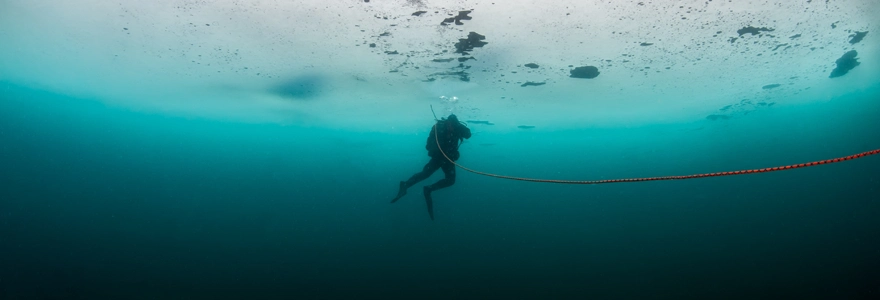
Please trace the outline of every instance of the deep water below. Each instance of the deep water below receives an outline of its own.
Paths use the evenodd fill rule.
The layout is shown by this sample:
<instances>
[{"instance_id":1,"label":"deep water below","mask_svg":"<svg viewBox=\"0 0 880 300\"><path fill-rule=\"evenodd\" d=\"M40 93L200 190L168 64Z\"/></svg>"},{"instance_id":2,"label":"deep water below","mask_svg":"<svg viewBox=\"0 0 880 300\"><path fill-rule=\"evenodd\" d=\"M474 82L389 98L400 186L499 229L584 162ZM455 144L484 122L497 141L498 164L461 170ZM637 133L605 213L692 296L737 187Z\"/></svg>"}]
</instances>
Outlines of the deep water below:
<instances>
[{"instance_id":1,"label":"deep water below","mask_svg":"<svg viewBox=\"0 0 880 300\"><path fill-rule=\"evenodd\" d=\"M432 121L403 133L342 131L329 129L185 118L108 107L96 101L3 85L0 94L0 299L263 299L398 298L421 299L487 298L712 299L845 299L880 298L880 156L785 172L691 180L586 186L525 183L482 177L459 170L457 185L434 193L436 221L429 220L418 188L396 204L388 204L398 184L425 164L424 142ZM880 105L877 91L866 91L824 103L774 108L736 119L628 128L584 128L552 132L528 130L501 133L473 124L474 138L463 145L460 163L476 169L508 175L566 179L597 179L690 174L777 166L832 158L880 148ZM439 171L425 185L442 176Z\"/></svg>"}]
</instances>

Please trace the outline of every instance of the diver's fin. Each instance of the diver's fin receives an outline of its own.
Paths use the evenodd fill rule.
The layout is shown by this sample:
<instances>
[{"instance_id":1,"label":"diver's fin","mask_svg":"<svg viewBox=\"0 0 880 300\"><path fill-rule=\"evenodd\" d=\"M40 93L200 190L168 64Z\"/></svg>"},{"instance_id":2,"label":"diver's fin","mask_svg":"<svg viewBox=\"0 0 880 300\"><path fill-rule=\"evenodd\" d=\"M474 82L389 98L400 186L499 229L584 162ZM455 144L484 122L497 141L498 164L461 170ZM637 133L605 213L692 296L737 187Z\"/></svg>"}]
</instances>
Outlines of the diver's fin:
<instances>
[{"instance_id":1,"label":"diver's fin","mask_svg":"<svg viewBox=\"0 0 880 300\"><path fill-rule=\"evenodd\" d=\"M433 203L431 194L432 190L431 190L430 186L425 186L423 189L424 195L426 202L429 215L432 221L434 220L433 209Z\"/></svg>"},{"instance_id":2,"label":"diver's fin","mask_svg":"<svg viewBox=\"0 0 880 300\"><path fill-rule=\"evenodd\" d=\"M399 186L399 190L398 194L395 198L391 200L391 203L394 203L401 198L406 195L407 191L406 183L405 181L401 181Z\"/></svg>"}]
</instances>

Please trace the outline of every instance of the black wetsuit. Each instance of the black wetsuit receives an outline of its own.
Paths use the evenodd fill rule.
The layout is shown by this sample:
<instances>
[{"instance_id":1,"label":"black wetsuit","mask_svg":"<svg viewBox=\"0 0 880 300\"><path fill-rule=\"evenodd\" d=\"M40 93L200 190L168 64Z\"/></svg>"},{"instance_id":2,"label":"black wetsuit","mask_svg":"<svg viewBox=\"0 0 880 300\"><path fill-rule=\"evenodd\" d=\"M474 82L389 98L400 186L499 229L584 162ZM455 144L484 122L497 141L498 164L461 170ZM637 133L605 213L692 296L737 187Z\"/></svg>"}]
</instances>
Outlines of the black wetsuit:
<instances>
[{"instance_id":1,"label":"black wetsuit","mask_svg":"<svg viewBox=\"0 0 880 300\"><path fill-rule=\"evenodd\" d=\"M405 188L408 188L429 177L439 169L443 170L446 177L427 187L432 191L454 185L456 176L455 169L455 165L445 158L438 147L438 139L441 148L448 157L454 161L458 159L460 155L458 148L461 140L471 138L471 132L469 128L459 122L455 119L443 120L439 121L432 128L426 144L426 149L431 159L424 167L422 171L414 175L405 182ZM435 138L435 133L439 134L439 138Z\"/></svg>"}]
</instances>

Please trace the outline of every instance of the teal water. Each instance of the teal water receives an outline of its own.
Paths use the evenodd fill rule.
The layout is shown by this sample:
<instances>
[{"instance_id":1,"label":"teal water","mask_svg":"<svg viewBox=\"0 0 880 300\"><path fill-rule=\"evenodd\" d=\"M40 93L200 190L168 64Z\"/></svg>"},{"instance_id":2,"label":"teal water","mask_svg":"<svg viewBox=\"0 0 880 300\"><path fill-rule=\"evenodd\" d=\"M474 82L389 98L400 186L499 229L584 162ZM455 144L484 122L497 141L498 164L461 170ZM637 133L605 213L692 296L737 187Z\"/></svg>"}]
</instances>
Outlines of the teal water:
<instances>
[{"instance_id":1,"label":"teal water","mask_svg":"<svg viewBox=\"0 0 880 300\"><path fill-rule=\"evenodd\" d=\"M400 298L679 299L686 298L771 299L785 298L840 299L874 298L880 295L880 157L776 173L675 181L587 186L523 183L478 176L460 170L455 186L434 193L436 221L430 221L417 188L393 206L387 202L396 192L396 184L422 168L427 159L423 145L433 119L408 134L353 132L316 128L174 117L107 106L101 102L3 84L0 96L0 299L359 299ZM499 134L473 123L474 137L462 146L461 164L478 170L508 175L562 179L600 179L688 174L768 167L844 156L880 147L878 90L867 90L826 102L758 112L738 119L626 128L584 128L561 131L523 131ZM438 171L425 185L443 176Z\"/></svg>"}]
</instances>

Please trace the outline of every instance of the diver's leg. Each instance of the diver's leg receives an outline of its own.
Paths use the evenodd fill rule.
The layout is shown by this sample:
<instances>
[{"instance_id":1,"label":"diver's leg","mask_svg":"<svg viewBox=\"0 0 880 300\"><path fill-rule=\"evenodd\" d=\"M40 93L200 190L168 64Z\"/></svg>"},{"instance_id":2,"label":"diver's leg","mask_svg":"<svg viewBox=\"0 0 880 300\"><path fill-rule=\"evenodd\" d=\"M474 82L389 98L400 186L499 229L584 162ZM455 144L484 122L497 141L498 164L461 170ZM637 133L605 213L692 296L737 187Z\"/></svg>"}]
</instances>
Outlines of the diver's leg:
<instances>
[{"instance_id":1,"label":"diver's leg","mask_svg":"<svg viewBox=\"0 0 880 300\"><path fill-rule=\"evenodd\" d=\"M439 169L441 168L442 161L438 159L432 158L423 168L421 172L415 174L409 179L405 183L407 188L408 188L425 179L426 179Z\"/></svg>"},{"instance_id":2,"label":"diver's leg","mask_svg":"<svg viewBox=\"0 0 880 300\"><path fill-rule=\"evenodd\" d=\"M448 187L455 183L456 175L455 165L445 160L441 167L446 177L429 186L432 191Z\"/></svg>"},{"instance_id":3,"label":"diver's leg","mask_svg":"<svg viewBox=\"0 0 880 300\"><path fill-rule=\"evenodd\" d=\"M455 182L455 165L449 162L444 160L440 165L444 172L445 178L440 180L432 185L426 186L423 189L423 191L427 206L430 218L434 221L433 210L433 202L431 193L435 190L444 188L453 185Z\"/></svg>"},{"instance_id":4,"label":"diver's leg","mask_svg":"<svg viewBox=\"0 0 880 300\"><path fill-rule=\"evenodd\" d=\"M391 204L395 202L405 195L408 188L417 183L431 176L436 170L440 168L440 165L438 160L432 158L423 168L421 172L415 174L410 178L406 181L401 181L399 185L399 190L398 194L395 198L391 200Z\"/></svg>"}]
</instances>

